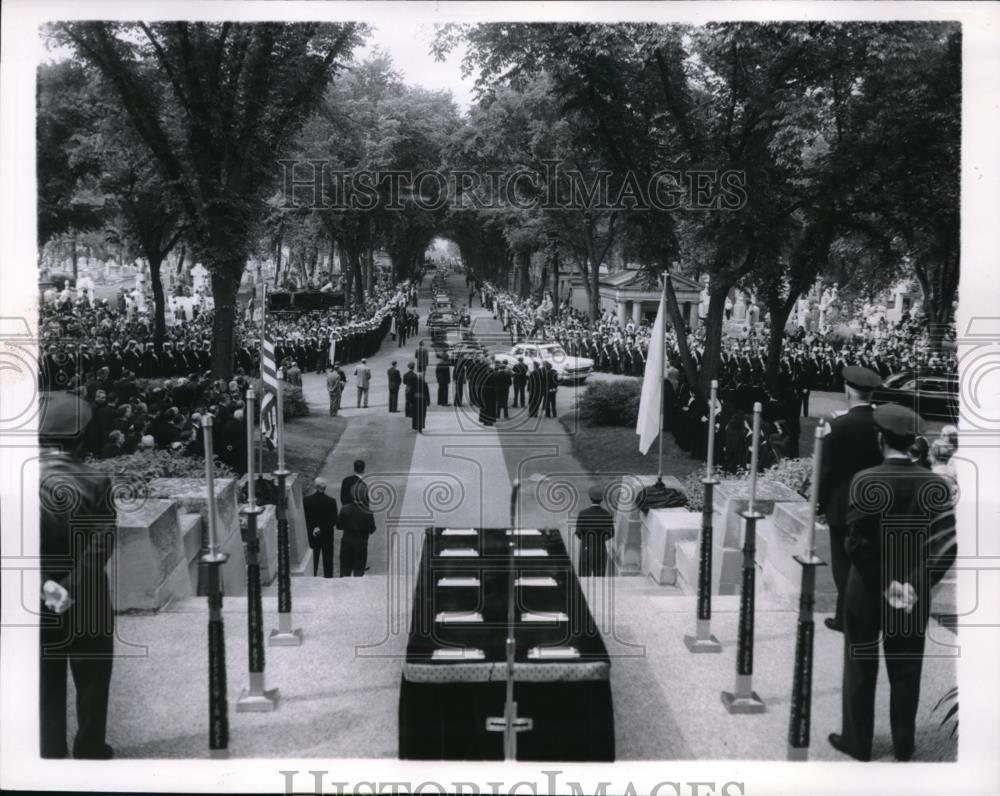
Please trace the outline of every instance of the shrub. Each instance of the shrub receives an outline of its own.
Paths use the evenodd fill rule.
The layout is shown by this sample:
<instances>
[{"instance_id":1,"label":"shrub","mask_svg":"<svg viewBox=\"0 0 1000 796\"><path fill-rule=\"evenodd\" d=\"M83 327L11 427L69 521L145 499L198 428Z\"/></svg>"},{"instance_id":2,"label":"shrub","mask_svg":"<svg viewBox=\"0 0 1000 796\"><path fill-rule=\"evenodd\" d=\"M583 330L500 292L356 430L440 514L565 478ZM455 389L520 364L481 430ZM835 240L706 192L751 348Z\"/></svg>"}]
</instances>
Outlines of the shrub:
<instances>
[{"instance_id":1,"label":"shrub","mask_svg":"<svg viewBox=\"0 0 1000 796\"><path fill-rule=\"evenodd\" d=\"M813 463L812 457L796 459L783 459L763 472L762 477L785 485L794 490L804 498L809 499L809 494L811 487L811 478Z\"/></svg>"},{"instance_id":2,"label":"shrub","mask_svg":"<svg viewBox=\"0 0 1000 796\"><path fill-rule=\"evenodd\" d=\"M156 478L203 478L205 474L205 466L204 459L176 454L163 450L150 450L91 462L92 467L111 476L116 480L126 480L131 483L138 481L147 482ZM215 468L215 476L227 478L236 477L235 473L225 464L216 459Z\"/></svg>"},{"instance_id":3,"label":"shrub","mask_svg":"<svg viewBox=\"0 0 1000 796\"><path fill-rule=\"evenodd\" d=\"M284 385L284 391L283 412L285 421L292 418L309 416L310 412L301 387L287 384ZM253 379L251 385L257 394L258 406L262 395L261 384L260 379Z\"/></svg>"},{"instance_id":4,"label":"shrub","mask_svg":"<svg viewBox=\"0 0 1000 796\"><path fill-rule=\"evenodd\" d=\"M589 425L624 426L636 426L641 389L641 381L597 382L590 384L580 401L580 418Z\"/></svg>"},{"instance_id":5,"label":"shrub","mask_svg":"<svg viewBox=\"0 0 1000 796\"><path fill-rule=\"evenodd\" d=\"M702 481L705 471L703 467L692 471L681 481L687 501L687 508L692 511L701 512L704 506L704 485ZM741 469L734 473L726 473L719 467L715 467L715 478L721 482L730 481L741 481L747 478L747 472Z\"/></svg>"}]
</instances>

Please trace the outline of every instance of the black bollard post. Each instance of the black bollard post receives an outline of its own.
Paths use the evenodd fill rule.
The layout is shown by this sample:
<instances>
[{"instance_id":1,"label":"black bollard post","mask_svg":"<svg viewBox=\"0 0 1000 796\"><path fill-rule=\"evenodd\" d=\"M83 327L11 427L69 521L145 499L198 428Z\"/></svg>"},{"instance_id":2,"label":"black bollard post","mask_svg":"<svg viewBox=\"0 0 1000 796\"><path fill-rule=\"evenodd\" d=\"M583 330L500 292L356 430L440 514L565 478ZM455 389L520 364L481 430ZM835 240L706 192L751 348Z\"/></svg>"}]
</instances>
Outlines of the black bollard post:
<instances>
[{"instance_id":1,"label":"black bollard post","mask_svg":"<svg viewBox=\"0 0 1000 796\"><path fill-rule=\"evenodd\" d=\"M711 631L713 516L714 487L718 482L714 475L715 418L718 382L713 379L711 383L707 455L705 476L702 480L704 487L702 519L699 547L699 558L696 635L685 635L684 641L691 653L718 653L722 651L721 645Z\"/></svg>"},{"instance_id":2,"label":"black bollard post","mask_svg":"<svg viewBox=\"0 0 1000 796\"><path fill-rule=\"evenodd\" d=\"M721 695L722 702L731 714L760 713L766 710L765 704L752 689L754 631L756 522L764 516L754 510L759 446L759 437L762 406L758 401L754 406L753 432L748 509L740 514L745 521L737 655L737 673L733 692L723 691Z\"/></svg>"},{"instance_id":3,"label":"black bollard post","mask_svg":"<svg viewBox=\"0 0 1000 796\"><path fill-rule=\"evenodd\" d=\"M261 586L259 555L258 517L264 510L255 503L255 485L253 435L255 422L254 417L254 389L249 389L246 394L246 409L248 461L248 503L240 510L246 520L243 538L247 565L247 593L249 684L242 692L237 702L237 712L266 712L276 709L278 698L278 689L266 690L264 686L265 659L263 637Z\"/></svg>"},{"instance_id":4,"label":"black bollard post","mask_svg":"<svg viewBox=\"0 0 1000 796\"><path fill-rule=\"evenodd\" d=\"M228 559L228 555L219 551L217 544L216 513L214 482L214 458L212 438L213 418L208 414L202 421L205 456L208 515L207 549L200 559L206 574L206 591L209 609L208 636L209 704L209 753L211 758L227 758L229 734L224 627L222 613L223 601L222 566Z\"/></svg>"},{"instance_id":5,"label":"black bollard post","mask_svg":"<svg viewBox=\"0 0 1000 796\"><path fill-rule=\"evenodd\" d=\"M278 597L279 627L271 631L269 638L269 646L299 646L302 642L302 629L293 629L291 614L292 607L290 561L290 547L288 531L286 480L290 473L285 466L283 431L283 399L284 379L279 374L276 411L277 415L278 463L275 474L278 491L277 516L278 588Z\"/></svg>"},{"instance_id":6,"label":"black bollard post","mask_svg":"<svg viewBox=\"0 0 1000 796\"><path fill-rule=\"evenodd\" d=\"M815 527L822 442L825 425L821 422L816 429L815 434L809 521L809 536L805 555L793 557L802 567L802 571L792 691L790 703L790 713L787 760L792 761L807 761L810 741L811 705L813 658L815 582L816 568L825 564L815 553Z\"/></svg>"}]
</instances>

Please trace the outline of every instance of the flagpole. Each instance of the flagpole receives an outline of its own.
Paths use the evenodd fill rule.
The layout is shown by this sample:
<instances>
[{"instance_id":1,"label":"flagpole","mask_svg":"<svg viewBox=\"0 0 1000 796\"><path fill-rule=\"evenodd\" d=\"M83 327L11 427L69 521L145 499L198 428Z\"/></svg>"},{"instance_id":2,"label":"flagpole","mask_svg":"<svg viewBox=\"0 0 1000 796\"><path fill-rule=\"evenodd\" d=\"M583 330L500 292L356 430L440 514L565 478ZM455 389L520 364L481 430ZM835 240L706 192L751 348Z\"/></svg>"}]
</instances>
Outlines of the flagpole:
<instances>
[{"instance_id":1,"label":"flagpole","mask_svg":"<svg viewBox=\"0 0 1000 796\"><path fill-rule=\"evenodd\" d=\"M666 280L669 279L669 272L665 273L662 291L661 304L664 314L663 332L664 336L662 355L660 359L659 389L660 395L659 422L659 430L658 439L659 443L658 460L658 471L657 484L662 486L663 476L663 468L662 464L663 452L663 424L664 402L664 385L666 366L666 346L665 342L666 320Z\"/></svg>"},{"instance_id":2,"label":"flagpole","mask_svg":"<svg viewBox=\"0 0 1000 796\"><path fill-rule=\"evenodd\" d=\"M266 310L266 280L262 278L260 297L261 301L260 310L261 316L260 323L259 376L261 384L261 391L262 397L266 390L266 385L264 379L264 350ZM263 454L264 444L263 433L258 440L258 472L263 474Z\"/></svg>"}]
</instances>

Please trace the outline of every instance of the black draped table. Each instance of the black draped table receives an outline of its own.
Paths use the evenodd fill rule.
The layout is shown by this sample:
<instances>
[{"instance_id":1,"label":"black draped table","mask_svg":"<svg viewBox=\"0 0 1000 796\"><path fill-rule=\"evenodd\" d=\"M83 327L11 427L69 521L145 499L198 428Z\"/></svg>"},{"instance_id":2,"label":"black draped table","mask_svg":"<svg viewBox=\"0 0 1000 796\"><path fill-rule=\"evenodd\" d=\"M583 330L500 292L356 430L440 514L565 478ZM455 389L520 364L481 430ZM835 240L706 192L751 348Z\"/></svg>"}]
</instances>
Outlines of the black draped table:
<instances>
[{"instance_id":1,"label":"black draped table","mask_svg":"<svg viewBox=\"0 0 1000 796\"><path fill-rule=\"evenodd\" d=\"M500 760L504 758L504 725L508 672L507 639L513 637L512 693L517 719L530 719L532 727L516 733L517 760L532 761L613 761L614 736L609 657L557 529L457 529L429 528L422 549L399 702L399 756L404 759Z\"/></svg>"}]
</instances>

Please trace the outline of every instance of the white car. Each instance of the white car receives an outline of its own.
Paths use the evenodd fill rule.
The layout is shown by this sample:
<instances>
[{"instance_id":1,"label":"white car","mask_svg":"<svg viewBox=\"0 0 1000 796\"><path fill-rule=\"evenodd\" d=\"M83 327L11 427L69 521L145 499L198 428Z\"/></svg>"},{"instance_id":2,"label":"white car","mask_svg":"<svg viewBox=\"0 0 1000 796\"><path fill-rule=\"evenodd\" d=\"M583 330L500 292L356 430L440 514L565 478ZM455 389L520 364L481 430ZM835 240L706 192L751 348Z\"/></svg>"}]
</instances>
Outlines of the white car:
<instances>
[{"instance_id":1,"label":"white car","mask_svg":"<svg viewBox=\"0 0 1000 796\"><path fill-rule=\"evenodd\" d=\"M575 357L568 355L562 346L558 343L522 343L512 347L510 354L499 354L495 356L497 360L506 362L509 368L516 364L518 357L522 357L531 370L534 362L544 363L549 362L557 373L561 381L584 381L592 373L594 365L593 360L585 357Z\"/></svg>"}]
</instances>

